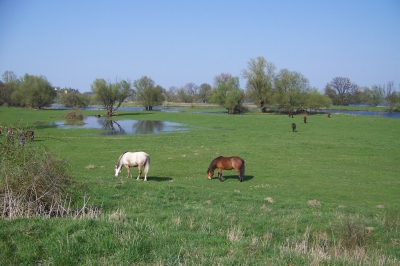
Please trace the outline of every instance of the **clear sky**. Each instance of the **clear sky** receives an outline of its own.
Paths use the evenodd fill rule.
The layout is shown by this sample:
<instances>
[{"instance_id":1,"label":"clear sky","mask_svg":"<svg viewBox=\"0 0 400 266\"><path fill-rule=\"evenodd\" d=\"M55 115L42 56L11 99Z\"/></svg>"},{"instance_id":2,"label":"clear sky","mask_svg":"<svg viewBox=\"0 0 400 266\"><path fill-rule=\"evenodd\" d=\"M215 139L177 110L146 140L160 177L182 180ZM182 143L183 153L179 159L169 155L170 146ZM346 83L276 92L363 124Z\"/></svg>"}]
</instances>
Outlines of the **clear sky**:
<instances>
[{"instance_id":1,"label":"clear sky","mask_svg":"<svg viewBox=\"0 0 400 266\"><path fill-rule=\"evenodd\" d=\"M277 71L284 68L299 72L309 79L310 85L321 91L335 77L346 77L360 86L369 86L394 81L397 86L400 82L400 0L276 0L198 0L123 1L59 0L0 0L0 74L7 70L13 71L19 78L25 74L45 76L53 86L70 87L83 92L91 91L90 86L96 78L103 78L112 82L123 79L135 80L145 76L152 78L156 84L167 89L172 86L182 87L191 82L200 85L205 82L213 86L213 78L223 72L240 77L243 90L246 81L240 75L250 59L262 56L277 67Z\"/></svg>"}]
</instances>

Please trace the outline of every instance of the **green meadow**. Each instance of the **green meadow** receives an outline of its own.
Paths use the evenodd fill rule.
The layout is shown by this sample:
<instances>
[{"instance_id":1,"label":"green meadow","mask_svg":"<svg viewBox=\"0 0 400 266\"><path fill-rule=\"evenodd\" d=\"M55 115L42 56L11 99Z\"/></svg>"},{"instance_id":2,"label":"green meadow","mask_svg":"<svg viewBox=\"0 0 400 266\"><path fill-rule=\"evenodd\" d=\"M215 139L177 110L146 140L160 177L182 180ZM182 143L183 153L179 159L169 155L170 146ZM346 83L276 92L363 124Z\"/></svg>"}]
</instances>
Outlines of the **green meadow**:
<instances>
[{"instance_id":1,"label":"green meadow","mask_svg":"<svg viewBox=\"0 0 400 266\"><path fill-rule=\"evenodd\" d=\"M0 143L5 143L5 127L11 127L35 130L35 142L26 143L24 150L39 145L47 148L53 155L64 159L72 176L76 182L71 190L72 208L84 208L86 212L70 217L43 217L8 219L0 220L0 265L279 265L400 265L400 119L347 115L310 115L305 124L302 117L252 112L241 115L228 115L221 109L215 108L210 112L194 108L179 112L141 111L119 111L114 120L144 120L182 122L188 130L167 133L105 136L100 129L60 129L53 124L70 111L65 110L34 110L0 107L0 125L4 128ZM114 175L114 166L123 151L146 151L152 159L147 182L126 178L127 173L124 168L117 179ZM219 182L215 174L213 180L207 180L206 171L213 158L220 156L238 155L246 161L244 182L238 182L236 171L223 171L224 182ZM86 117L103 111L81 111ZM292 122L297 124L296 132L291 131ZM137 174L137 168L132 168L133 177Z\"/></svg>"}]
</instances>

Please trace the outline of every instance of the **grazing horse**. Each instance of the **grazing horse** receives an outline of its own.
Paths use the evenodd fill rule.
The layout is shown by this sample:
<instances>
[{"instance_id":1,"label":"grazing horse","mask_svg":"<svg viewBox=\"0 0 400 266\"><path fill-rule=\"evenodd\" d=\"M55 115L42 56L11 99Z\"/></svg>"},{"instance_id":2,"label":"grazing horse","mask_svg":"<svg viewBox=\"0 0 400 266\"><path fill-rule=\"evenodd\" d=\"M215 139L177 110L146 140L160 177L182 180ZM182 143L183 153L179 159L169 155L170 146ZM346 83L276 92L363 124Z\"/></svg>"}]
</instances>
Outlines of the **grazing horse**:
<instances>
[{"instance_id":1,"label":"grazing horse","mask_svg":"<svg viewBox=\"0 0 400 266\"><path fill-rule=\"evenodd\" d=\"M208 177L206 177L210 180L211 180L214 174L214 170L218 167L218 178L221 182L223 181L222 176L222 170L230 170L234 169L239 175L238 178L239 182L243 181L244 172L245 168L245 164L244 160L237 156L227 157L219 156L212 161L207 171Z\"/></svg>"},{"instance_id":2,"label":"grazing horse","mask_svg":"<svg viewBox=\"0 0 400 266\"><path fill-rule=\"evenodd\" d=\"M291 124L292 130L293 133L296 129L296 125L297 124L293 123Z\"/></svg>"},{"instance_id":3,"label":"grazing horse","mask_svg":"<svg viewBox=\"0 0 400 266\"><path fill-rule=\"evenodd\" d=\"M132 179L132 173L131 175L130 167L138 167L138 171L139 173L137 179L138 180L140 180L140 177L142 173L142 167L144 167L144 181L147 181L147 174L149 170L150 164L150 157L147 153L143 152L124 152L119 158L117 162L117 165L115 165L115 177L119 177L118 176L121 170L121 167L124 166L127 170L128 174L127 178L131 177Z\"/></svg>"},{"instance_id":4,"label":"grazing horse","mask_svg":"<svg viewBox=\"0 0 400 266\"><path fill-rule=\"evenodd\" d=\"M306 114L303 118L304 123L307 123L307 117Z\"/></svg>"}]
</instances>

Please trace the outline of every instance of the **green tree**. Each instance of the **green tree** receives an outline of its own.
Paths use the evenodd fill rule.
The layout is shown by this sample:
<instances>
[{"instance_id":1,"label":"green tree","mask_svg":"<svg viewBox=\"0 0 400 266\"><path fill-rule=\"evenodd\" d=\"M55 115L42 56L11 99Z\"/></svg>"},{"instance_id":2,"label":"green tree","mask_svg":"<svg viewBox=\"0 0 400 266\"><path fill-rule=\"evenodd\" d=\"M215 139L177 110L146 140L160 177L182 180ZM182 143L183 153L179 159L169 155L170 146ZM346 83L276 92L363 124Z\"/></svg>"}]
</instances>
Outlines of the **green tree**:
<instances>
[{"instance_id":1,"label":"green tree","mask_svg":"<svg viewBox=\"0 0 400 266\"><path fill-rule=\"evenodd\" d=\"M230 74L222 74L214 78L215 82L215 86L213 90L211 96L210 101L219 105L227 109L229 114L239 113L243 111L243 104L244 92L240 88L239 77L231 77Z\"/></svg>"},{"instance_id":2,"label":"green tree","mask_svg":"<svg viewBox=\"0 0 400 266\"><path fill-rule=\"evenodd\" d=\"M138 100L146 109L147 110L152 110L153 106L161 105L164 100L163 89L161 86L155 86L155 82L150 78L146 76L143 76L143 77L139 79L134 81L133 85L137 91L138 96Z\"/></svg>"},{"instance_id":3,"label":"green tree","mask_svg":"<svg viewBox=\"0 0 400 266\"><path fill-rule=\"evenodd\" d=\"M91 89L94 94L94 98L99 102L100 102L107 112L107 116L112 116L117 110L125 99L132 94L131 84L129 81L123 80L119 82L113 83L106 82L104 79L96 79L91 86Z\"/></svg>"},{"instance_id":4,"label":"green tree","mask_svg":"<svg viewBox=\"0 0 400 266\"><path fill-rule=\"evenodd\" d=\"M290 111L294 111L294 109L304 109L306 101L306 91L309 86L308 80L301 74L297 72L293 72L286 69L282 69L278 74L274 80L275 88L274 98L276 103L278 104L278 108L282 109L288 112Z\"/></svg>"},{"instance_id":5,"label":"green tree","mask_svg":"<svg viewBox=\"0 0 400 266\"><path fill-rule=\"evenodd\" d=\"M378 85L373 85L371 89L367 88L364 89L364 102L369 105L372 106L377 106L383 102L384 98L384 94L383 87Z\"/></svg>"},{"instance_id":6,"label":"green tree","mask_svg":"<svg viewBox=\"0 0 400 266\"><path fill-rule=\"evenodd\" d=\"M60 97L60 103L65 106L68 107L79 108L83 108L90 104L89 103L90 99L84 95L79 93L72 92L68 92L66 93L62 93Z\"/></svg>"},{"instance_id":7,"label":"green tree","mask_svg":"<svg viewBox=\"0 0 400 266\"><path fill-rule=\"evenodd\" d=\"M11 96L13 103L18 106L36 108L40 109L43 107L52 103L57 94L54 89L44 76L37 76L25 74L18 87L12 94Z\"/></svg>"},{"instance_id":8,"label":"green tree","mask_svg":"<svg viewBox=\"0 0 400 266\"><path fill-rule=\"evenodd\" d=\"M320 110L325 108L329 108L332 104L332 100L327 96L323 94L322 94L316 89L311 89L308 93L307 104L307 108L309 108L311 113L311 110L314 110L316 113L316 110Z\"/></svg>"},{"instance_id":9,"label":"green tree","mask_svg":"<svg viewBox=\"0 0 400 266\"><path fill-rule=\"evenodd\" d=\"M204 83L200 85L199 97L201 101L208 101L211 95L212 89L211 85L207 84L208 83Z\"/></svg>"},{"instance_id":10,"label":"green tree","mask_svg":"<svg viewBox=\"0 0 400 266\"><path fill-rule=\"evenodd\" d=\"M3 83L1 80L0 82L0 106L6 105L7 106L13 105L12 104L11 94L15 91L15 87L10 83Z\"/></svg>"},{"instance_id":11,"label":"green tree","mask_svg":"<svg viewBox=\"0 0 400 266\"><path fill-rule=\"evenodd\" d=\"M266 112L266 110L271 101L272 96L273 92L273 85L275 73L275 65L269 62L262 57L258 57L257 59L250 59L247 70L242 70L242 77L247 79L246 89L248 90L248 95L249 99L253 101L258 107L261 112Z\"/></svg>"}]
</instances>

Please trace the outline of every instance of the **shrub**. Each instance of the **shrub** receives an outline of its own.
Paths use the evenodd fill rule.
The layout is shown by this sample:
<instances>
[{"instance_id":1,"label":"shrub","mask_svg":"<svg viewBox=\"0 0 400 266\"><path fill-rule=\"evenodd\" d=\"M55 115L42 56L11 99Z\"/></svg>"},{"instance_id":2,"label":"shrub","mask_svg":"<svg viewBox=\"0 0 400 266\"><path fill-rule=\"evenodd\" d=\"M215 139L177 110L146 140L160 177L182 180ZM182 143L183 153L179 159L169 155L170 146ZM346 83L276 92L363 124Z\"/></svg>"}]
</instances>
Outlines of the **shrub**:
<instances>
[{"instance_id":1,"label":"shrub","mask_svg":"<svg viewBox=\"0 0 400 266\"><path fill-rule=\"evenodd\" d=\"M30 217L38 215L59 215L63 208L64 203L67 198L67 188L72 184L72 180L70 176L68 163L63 159L59 158L44 148L32 143L26 143L23 147L20 142L11 137L6 136L7 139L0 144L0 209L2 218Z\"/></svg>"}]
</instances>

